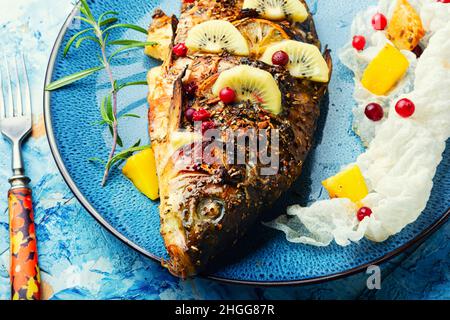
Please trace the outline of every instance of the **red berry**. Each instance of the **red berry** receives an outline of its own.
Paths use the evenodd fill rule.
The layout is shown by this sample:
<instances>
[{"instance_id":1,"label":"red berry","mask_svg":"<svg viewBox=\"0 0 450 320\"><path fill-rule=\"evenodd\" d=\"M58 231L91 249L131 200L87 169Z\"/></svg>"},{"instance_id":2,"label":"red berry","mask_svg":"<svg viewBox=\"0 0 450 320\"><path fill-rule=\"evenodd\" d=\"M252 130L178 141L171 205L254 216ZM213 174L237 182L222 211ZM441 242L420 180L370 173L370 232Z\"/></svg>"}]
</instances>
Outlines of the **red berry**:
<instances>
[{"instance_id":1,"label":"red berry","mask_svg":"<svg viewBox=\"0 0 450 320\"><path fill-rule=\"evenodd\" d=\"M280 50L280 51L275 52L272 57L272 63L275 65L284 66L288 64L289 62L289 55L285 52Z\"/></svg>"},{"instance_id":2,"label":"red berry","mask_svg":"<svg viewBox=\"0 0 450 320\"><path fill-rule=\"evenodd\" d=\"M197 84L193 82L191 82L189 83L184 85L184 89L187 96L191 97L195 96L195 94L198 88Z\"/></svg>"},{"instance_id":3,"label":"red berry","mask_svg":"<svg viewBox=\"0 0 450 320\"><path fill-rule=\"evenodd\" d=\"M415 106L413 102L410 100L405 98L398 101L395 107L396 112L402 117L405 118L407 118L414 114L415 110Z\"/></svg>"},{"instance_id":4,"label":"red berry","mask_svg":"<svg viewBox=\"0 0 450 320\"><path fill-rule=\"evenodd\" d=\"M194 113L196 112L195 109L191 108L188 108L185 112L185 116L188 121L193 121Z\"/></svg>"},{"instance_id":5,"label":"red berry","mask_svg":"<svg viewBox=\"0 0 450 320\"><path fill-rule=\"evenodd\" d=\"M372 215L372 210L370 208L366 207L362 207L358 210L357 215L357 217L359 221L365 220L363 219Z\"/></svg>"},{"instance_id":6,"label":"red berry","mask_svg":"<svg viewBox=\"0 0 450 320\"><path fill-rule=\"evenodd\" d=\"M185 3L192 3L196 0L184 0Z\"/></svg>"},{"instance_id":7,"label":"red berry","mask_svg":"<svg viewBox=\"0 0 450 320\"><path fill-rule=\"evenodd\" d=\"M210 112L204 109L200 109L196 111L195 110L192 117L193 121L204 121L208 120L211 116Z\"/></svg>"},{"instance_id":8,"label":"red berry","mask_svg":"<svg viewBox=\"0 0 450 320\"><path fill-rule=\"evenodd\" d=\"M364 49L366 45L366 40L364 36L360 36L358 35L353 37L352 45L356 50L360 51L364 50Z\"/></svg>"},{"instance_id":9,"label":"red berry","mask_svg":"<svg viewBox=\"0 0 450 320\"><path fill-rule=\"evenodd\" d=\"M184 43L179 43L173 47L173 53L177 56L181 57L185 57L187 55L188 49Z\"/></svg>"},{"instance_id":10,"label":"red berry","mask_svg":"<svg viewBox=\"0 0 450 320\"><path fill-rule=\"evenodd\" d=\"M382 14L380 13L378 13L374 15L372 19L372 25L375 30L383 30L385 29L387 25L387 21L386 17Z\"/></svg>"},{"instance_id":11,"label":"red berry","mask_svg":"<svg viewBox=\"0 0 450 320\"><path fill-rule=\"evenodd\" d=\"M211 129L214 129L216 127L214 122L211 121L207 121L202 123L202 133L206 133L205 132Z\"/></svg>"},{"instance_id":12,"label":"red berry","mask_svg":"<svg viewBox=\"0 0 450 320\"><path fill-rule=\"evenodd\" d=\"M236 97L236 92L231 88L227 87L223 89L222 89L219 94L219 97L223 103L228 104L232 103L235 101Z\"/></svg>"},{"instance_id":13,"label":"red berry","mask_svg":"<svg viewBox=\"0 0 450 320\"><path fill-rule=\"evenodd\" d=\"M450 0L437 0L438 2L445 3L450 3Z\"/></svg>"},{"instance_id":14,"label":"red berry","mask_svg":"<svg viewBox=\"0 0 450 320\"><path fill-rule=\"evenodd\" d=\"M384 113L383 109L380 104L376 103L371 103L367 105L365 109L365 114L367 118L373 121L379 121L384 117Z\"/></svg>"}]
</instances>

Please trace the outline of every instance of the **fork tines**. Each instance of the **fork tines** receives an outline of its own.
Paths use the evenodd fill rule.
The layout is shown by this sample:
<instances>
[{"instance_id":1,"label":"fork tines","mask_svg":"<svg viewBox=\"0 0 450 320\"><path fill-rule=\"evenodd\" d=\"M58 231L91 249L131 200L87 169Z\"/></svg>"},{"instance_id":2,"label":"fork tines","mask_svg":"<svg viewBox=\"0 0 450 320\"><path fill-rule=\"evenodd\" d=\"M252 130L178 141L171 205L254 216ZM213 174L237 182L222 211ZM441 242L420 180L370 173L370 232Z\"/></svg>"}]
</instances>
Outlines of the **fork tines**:
<instances>
[{"instance_id":1,"label":"fork tines","mask_svg":"<svg viewBox=\"0 0 450 320\"><path fill-rule=\"evenodd\" d=\"M16 95L15 102L13 96L13 80L11 76L11 68L5 56L4 58L4 73L0 68L0 119L6 118L26 116L31 116L31 96L26 65L23 53L20 57L20 68L17 57L14 57L14 67ZM5 72L6 77L2 77Z\"/></svg>"}]
</instances>

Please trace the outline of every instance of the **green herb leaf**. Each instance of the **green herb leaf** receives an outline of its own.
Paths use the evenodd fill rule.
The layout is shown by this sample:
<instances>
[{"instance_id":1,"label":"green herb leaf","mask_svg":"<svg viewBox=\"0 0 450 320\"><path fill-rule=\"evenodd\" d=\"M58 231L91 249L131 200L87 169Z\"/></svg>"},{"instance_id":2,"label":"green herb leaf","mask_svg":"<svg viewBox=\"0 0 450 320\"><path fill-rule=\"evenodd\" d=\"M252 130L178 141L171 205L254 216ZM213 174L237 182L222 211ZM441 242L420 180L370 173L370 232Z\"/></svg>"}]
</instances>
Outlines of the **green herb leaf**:
<instances>
[{"instance_id":1,"label":"green herb leaf","mask_svg":"<svg viewBox=\"0 0 450 320\"><path fill-rule=\"evenodd\" d=\"M103 35L103 42L105 45L106 46L108 42L108 40L110 36L110 34L108 33L104 34Z\"/></svg>"},{"instance_id":2,"label":"green herb leaf","mask_svg":"<svg viewBox=\"0 0 450 320\"><path fill-rule=\"evenodd\" d=\"M94 22L95 20L92 13L86 0L81 0L81 7L80 9L83 14L92 21Z\"/></svg>"},{"instance_id":3,"label":"green herb leaf","mask_svg":"<svg viewBox=\"0 0 450 320\"><path fill-rule=\"evenodd\" d=\"M139 26L132 24L116 24L107 28L102 32L105 33L111 30L118 28L123 28L130 29L146 34L149 32L147 30Z\"/></svg>"},{"instance_id":4,"label":"green herb leaf","mask_svg":"<svg viewBox=\"0 0 450 320\"><path fill-rule=\"evenodd\" d=\"M101 45L99 41L96 37L91 36L87 36L85 37L79 38L76 43L75 46L77 48L79 48L83 41L84 42L85 40L89 40L94 42L100 45Z\"/></svg>"},{"instance_id":5,"label":"green herb leaf","mask_svg":"<svg viewBox=\"0 0 450 320\"><path fill-rule=\"evenodd\" d=\"M115 116L113 111L112 102L112 97L110 93L109 95L105 97L102 101L100 110L103 121L102 120L101 124L107 124L112 137L113 135L114 137L114 130L113 125L115 120ZM123 142L121 138L117 132L117 144L121 147L123 147Z\"/></svg>"},{"instance_id":6,"label":"green herb leaf","mask_svg":"<svg viewBox=\"0 0 450 320\"><path fill-rule=\"evenodd\" d=\"M142 117L136 114L123 114L125 115L121 115L120 114L119 119L124 118L140 118ZM109 123L105 120L100 120L102 121L99 121L91 123L93 125L102 125L107 124Z\"/></svg>"},{"instance_id":7,"label":"green herb leaf","mask_svg":"<svg viewBox=\"0 0 450 320\"><path fill-rule=\"evenodd\" d=\"M134 118L141 118L139 115L135 114L123 114L125 115L121 115L120 118L131 118L129 117Z\"/></svg>"},{"instance_id":8,"label":"green herb leaf","mask_svg":"<svg viewBox=\"0 0 450 320\"><path fill-rule=\"evenodd\" d=\"M121 90L122 89L126 87L132 86L145 85L145 86L149 84L148 83L147 81L137 81L133 82L129 82L116 85L115 84L116 92Z\"/></svg>"},{"instance_id":9,"label":"green herb leaf","mask_svg":"<svg viewBox=\"0 0 450 320\"><path fill-rule=\"evenodd\" d=\"M66 45L64 49L63 56L65 57L70 49L72 45L78 37L90 31L91 31L95 30L93 28L90 28L83 30L77 33L73 36L70 39Z\"/></svg>"},{"instance_id":10,"label":"green herb leaf","mask_svg":"<svg viewBox=\"0 0 450 320\"><path fill-rule=\"evenodd\" d=\"M145 146L140 146L141 141L140 140L130 148L122 151L116 154L106 165L106 170L110 170L112 166L113 166L127 159L135 153L146 149L150 147L149 145Z\"/></svg>"},{"instance_id":11,"label":"green herb leaf","mask_svg":"<svg viewBox=\"0 0 450 320\"><path fill-rule=\"evenodd\" d=\"M97 27L96 24L96 22L91 20L84 17L78 16L77 16L74 18L85 22L89 24L95 28Z\"/></svg>"},{"instance_id":12,"label":"green herb leaf","mask_svg":"<svg viewBox=\"0 0 450 320\"><path fill-rule=\"evenodd\" d=\"M123 142L119 134L117 132L117 144L121 147L123 147Z\"/></svg>"},{"instance_id":13,"label":"green herb leaf","mask_svg":"<svg viewBox=\"0 0 450 320\"><path fill-rule=\"evenodd\" d=\"M114 91L117 92L118 90L117 91L118 85L118 81L116 80L114 80L113 85Z\"/></svg>"},{"instance_id":14,"label":"green herb leaf","mask_svg":"<svg viewBox=\"0 0 450 320\"><path fill-rule=\"evenodd\" d=\"M137 40L116 40L109 42L108 45L128 45L139 44L144 43L144 42Z\"/></svg>"},{"instance_id":15,"label":"green herb leaf","mask_svg":"<svg viewBox=\"0 0 450 320\"><path fill-rule=\"evenodd\" d=\"M106 108L108 119L110 119L111 123L112 123L116 120L115 117L113 110L112 101L112 96L110 95L107 96L106 104Z\"/></svg>"},{"instance_id":16,"label":"green herb leaf","mask_svg":"<svg viewBox=\"0 0 450 320\"><path fill-rule=\"evenodd\" d=\"M96 162L100 163L104 165L106 165L106 163L103 159L92 157L94 158L89 158L88 161L92 162Z\"/></svg>"},{"instance_id":17,"label":"green herb leaf","mask_svg":"<svg viewBox=\"0 0 450 320\"><path fill-rule=\"evenodd\" d=\"M97 54L97 58L100 64L102 65L106 64L105 63L101 55L99 54Z\"/></svg>"},{"instance_id":18,"label":"green herb leaf","mask_svg":"<svg viewBox=\"0 0 450 320\"><path fill-rule=\"evenodd\" d=\"M101 27L112 24L118 21L118 18L112 17L113 18L109 18L104 20L99 23L100 28Z\"/></svg>"},{"instance_id":19,"label":"green herb leaf","mask_svg":"<svg viewBox=\"0 0 450 320\"><path fill-rule=\"evenodd\" d=\"M97 24L101 26L101 24L103 20L103 18L104 18L108 15L115 15L115 16L119 15L119 13L115 11L111 11L113 10L105 12L104 13L100 15L98 19Z\"/></svg>"},{"instance_id":20,"label":"green herb leaf","mask_svg":"<svg viewBox=\"0 0 450 320\"><path fill-rule=\"evenodd\" d=\"M95 126L103 125L107 123L103 120L100 121L95 121L90 123L90 125Z\"/></svg>"},{"instance_id":21,"label":"green herb leaf","mask_svg":"<svg viewBox=\"0 0 450 320\"><path fill-rule=\"evenodd\" d=\"M62 78L51 83L47 86L45 88L46 91L52 91L63 87L73 83L89 76L100 70L104 69L104 66L99 66L97 67L81 71L68 76L66 76Z\"/></svg>"},{"instance_id":22,"label":"green herb leaf","mask_svg":"<svg viewBox=\"0 0 450 320\"><path fill-rule=\"evenodd\" d=\"M114 57L123 52L134 49L138 48L142 48L149 45L154 45L158 43L154 42L139 42L141 43L137 43L124 46L113 53L110 56L108 60L109 61L111 61Z\"/></svg>"},{"instance_id":23,"label":"green herb leaf","mask_svg":"<svg viewBox=\"0 0 450 320\"><path fill-rule=\"evenodd\" d=\"M112 120L110 119L109 118L107 109L108 97L104 97L104 98L102 101L100 109L100 112L103 120L102 123L105 123L110 125L112 124Z\"/></svg>"}]
</instances>

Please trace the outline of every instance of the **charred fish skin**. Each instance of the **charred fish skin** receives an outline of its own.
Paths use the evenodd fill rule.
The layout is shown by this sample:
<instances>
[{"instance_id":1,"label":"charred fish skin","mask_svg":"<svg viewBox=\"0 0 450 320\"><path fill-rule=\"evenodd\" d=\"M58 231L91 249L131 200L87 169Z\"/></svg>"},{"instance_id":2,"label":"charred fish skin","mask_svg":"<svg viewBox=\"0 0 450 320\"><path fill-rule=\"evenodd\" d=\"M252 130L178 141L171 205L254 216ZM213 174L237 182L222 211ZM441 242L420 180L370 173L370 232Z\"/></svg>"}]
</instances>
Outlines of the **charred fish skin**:
<instances>
[{"instance_id":1,"label":"charred fish skin","mask_svg":"<svg viewBox=\"0 0 450 320\"><path fill-rule=\"evenodd\" d=\"M161 233L170 257L169 261L163 263L173 275L185 278L203 272L214 258L234 245L259 218L261 212L276 201L293 183L301 174L303 164L313 144L313 138L320 112L319 104L327 89L327 83L318 83L303 79L292 78L283 68L270 66L248 58L241 58L225 53L219 55L209 54L200 54L190 57L177 57L171 54L164 60L163 65L149 72L149 131L157 162L161 200L160 210L161 224ZM220 161L210 166L204 163L190 164L185 158L190 156L182 150L173 147L172 134L180 130L193 131L192 124L185 120L184 112L188 107L208 109L211 113L211 120L215 122L220 130L222 140L226 140L227 130L248 129L264 129L270 133L279 129L279 164L278 173L274 175L261 175L259 166L239 165L233 163L226 152L220 148L213 149ZM266 70L276 79L283 96L283 112L278 115L271 114L258 105L247 102L228 106L221 103L211 92L211 88L220 73L235 66L244 64ZM199 23L213 19L224 19L232 22L254 16L258 12L241 10L243 0L202 0L192 3L183 3L179 20L170 19L173 29L172 43L184 42L190 28ZM304 23L291 24L287 21L278 22L290 31L289 35L294 39L320 46L311 13ZM198 88L194 96L187 96L182 88L182 82L196 84ZM331 59L329 50L325 50L324 56L331 70ZM159 12L158 19L165 18Z\"/></svg>"}]
</instances>

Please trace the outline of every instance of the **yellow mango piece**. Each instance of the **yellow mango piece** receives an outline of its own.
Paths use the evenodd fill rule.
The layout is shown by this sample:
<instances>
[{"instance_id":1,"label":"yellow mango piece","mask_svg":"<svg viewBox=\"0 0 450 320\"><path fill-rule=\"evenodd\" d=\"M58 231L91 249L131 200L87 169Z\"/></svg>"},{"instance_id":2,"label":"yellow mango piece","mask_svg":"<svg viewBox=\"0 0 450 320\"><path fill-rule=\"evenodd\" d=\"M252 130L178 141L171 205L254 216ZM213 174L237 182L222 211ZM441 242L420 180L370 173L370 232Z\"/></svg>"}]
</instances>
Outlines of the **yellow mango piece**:
<instances>
[{"instance_id":1,"label":"yellow mango piece","mask_svg":"<svg viewBox=\"0 0 450 320\"><path fill-rule=\"evenodd\" d=\"M133 155L127 160L125 165L122 170L123 174L134 184L137 189L145 195L152 200L157 200L159 197L159 188L158 179L154 154L153 150L149 148Z\"/></svg>"},{"instance_id":2,"label":"yellow mango piece","mask_svg":"<svg viewBox=\"0 0 450 320\"><path fill-rule=\"evenodd\" d=\"M364 73L361 82L365 88L374 94L379 95L386 95L403 77L407 71L409 66L409 62L401 52L390 44L387 44L369 64Z\"/></svg>"},{"instance_id":3,"label":"yellow mango piece","mask_svg":"<svg viewBox=\"0 0 450 320\"><path fill-rule=\"evenodd\" d=\"M355 165L322 182L322 184L329 193L330 198L347 198L356 203L360 201L365 198L368 194L368 189L363 176L358 166Z\"/></svg>"},{"instance_id":4,"label":"yellow mango piece","mask_svg":"<svg viewBox=\"0 0 450 320\"><path fill-rule=\"evenodd\" d=\"M417 12L410 4L407 0L398 0L387 30L387 38L392 41L397 48L401 50L412 50L419 44L420 40L424 37L425 33L421 19Z\"/></svg>"}]
</instances>

